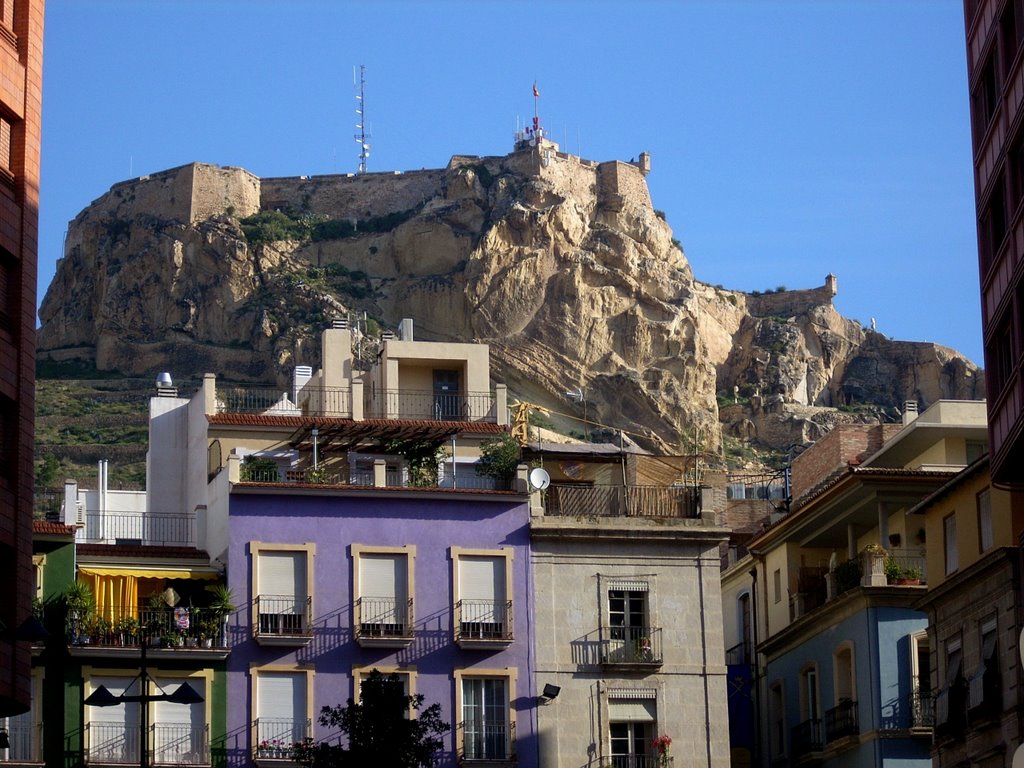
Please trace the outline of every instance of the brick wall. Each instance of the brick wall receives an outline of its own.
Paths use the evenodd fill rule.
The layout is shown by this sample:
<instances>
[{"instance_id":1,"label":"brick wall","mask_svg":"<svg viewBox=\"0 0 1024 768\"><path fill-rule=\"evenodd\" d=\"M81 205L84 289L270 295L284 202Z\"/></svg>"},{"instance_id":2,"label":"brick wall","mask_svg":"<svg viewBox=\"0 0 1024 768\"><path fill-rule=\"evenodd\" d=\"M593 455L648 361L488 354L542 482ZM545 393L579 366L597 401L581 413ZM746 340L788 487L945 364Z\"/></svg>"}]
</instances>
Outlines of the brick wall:
<instances>
[{"instance_id":1,"label":"brick wall","mask_svg":"<svg viewBox=\"0 0 1024 768\"><path fill-rule=\"evenodd\" d=\"M900 424L871 425L859 424L840 424L811 447L795 458L792 464L791 482L793 498L796 499L839 470L846 468L852 462L859 463L879 450L883 443L902 429Z\"/></svg>"}]
</instances>

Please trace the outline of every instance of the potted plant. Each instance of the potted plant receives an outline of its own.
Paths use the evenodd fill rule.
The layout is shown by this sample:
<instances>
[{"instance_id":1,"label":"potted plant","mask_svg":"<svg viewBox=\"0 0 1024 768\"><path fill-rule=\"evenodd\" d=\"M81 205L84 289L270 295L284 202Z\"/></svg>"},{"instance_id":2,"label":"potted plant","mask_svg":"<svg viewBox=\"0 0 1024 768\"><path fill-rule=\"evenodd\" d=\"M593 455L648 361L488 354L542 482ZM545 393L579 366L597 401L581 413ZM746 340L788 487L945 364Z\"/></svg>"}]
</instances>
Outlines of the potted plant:
<instances>
[{"instance_id":1,"label":"potted plant","mask_svg":"<svg viewBox=\"0 0 1024 768\"><path fill-rule=\"evenodd\" d=\"M227 646L227 629L230 614L237 610L232 590L225 584L215 584L207 586L207 591L211 593L210 609L216 614L216 621L220 628L220 646Z\"/></svg>"},{"instance_id":2,"label":"potted plant","mask_svg":"<svg viewBox=\"0 0 1024 768\"><path fill-rule=\"evenodd\" d=\"M117 620L115 630L122 646L133 646L137 644L137 636L139 629L139 623L137 619L131 616L123 615Z\"/></svg>"},{"instance_id":3,"label":"potted plant","mask_svg":"<svg viewBox=\"0 0 1024 768\"><path fill-rule=\"evenodd\" d=\"M670 763L670 747L673 740L667 735L662 735L652 740L651 745L657 757L657 764L660 766L668 766Z\"/></svg>"},{"instance_id":4,"label":"potted plant","mask_svg":"<svg viewBox=\"0 0 1024 768\"><path fill-rule=\"evenodd\" d=\"M95 607L95 599L91 589L88 584L76 580L67 587L64 593L64 601L67 608L67 616L68 630L72 643L88 642L88 634L86 630L86 625Z\"/></svg>"},{"instance_id":5,"label":"potted plant","mask_svg":"<svg viewBox=\"0 0 1024 768\"><path fill-rule=\"evenodd\" d=\"M476 465L477 473L486 476L493 477L500 487L506 487L510 484L520 460L521 453L520 446L517 440L506 432L497 437L483 441L481 445L481 456Z\"/></svg>"},{"instance_id":6,"label":"potted plant","mask_svg":"<svg viewBox=\"0 0 1024 768\"><path fill-rule=\"evenodd\" d=\"M95 643L105 645L112 644L112 624L111 620L104 617L100 616L95 618L92 629L92 634L95 636Z\"/></svg>"}]
</instances>

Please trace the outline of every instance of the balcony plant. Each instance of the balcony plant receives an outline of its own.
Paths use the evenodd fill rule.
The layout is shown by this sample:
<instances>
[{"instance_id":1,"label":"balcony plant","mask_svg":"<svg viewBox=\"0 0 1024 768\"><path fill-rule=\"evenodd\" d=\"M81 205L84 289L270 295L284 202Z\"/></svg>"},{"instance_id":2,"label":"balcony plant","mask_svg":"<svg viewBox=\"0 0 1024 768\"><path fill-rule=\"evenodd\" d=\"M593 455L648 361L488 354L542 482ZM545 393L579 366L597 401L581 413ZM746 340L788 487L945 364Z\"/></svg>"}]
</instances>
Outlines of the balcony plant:
<instances>
[{"instance_id":1,"label":"balcony plant","mask_svg":"<svg viewBox=\"0 0 1024 768\"><path fill-rule=\"evenodd\" d=\"M920 568L909 566L903 566L894 557L890 556L886 558L885 567L885 572L888 584L905 585L914 585L919 584L923 574Z\"/></svg>"},{"instance_id":2,"label":"balcony plant","mask_svg":"<svg viewBox=\"0 0 1024 768\"><path fill-rule=\"evenodd\" d=\"M853 558L837 565L832 573L834 579L836 594L841 594L859 585L862 577L862 566L859 558Z\"/></svg>"},{"instance_id":3,"label":"balcony plant","mask_svg":"<svg viewBox=\"0 0 1024 768\"><path fill-rule=\"evenodd\" d=\"M139 622L135 617L129 616L122 616L116 621L115 630L121 646L133 646L137 644L137 638L139 630Z\"/></svg>"},{"instance_id":4,"label":"balcony plant","mask_svg":"<svg viewBox=\"0 0 1024 768\"><path fill-rule=\"evenodd\" d=\"M656 756L658 766L667 766L671 764L670 749L672 741L671 737L663 734L652 740L651 744Z\"/></svg>"},{"instance_id":5,"label":"balcony plant","mask_svg":"<svg viewBox=\"0 0 1024 768\"><path fill-rule=\"evenodd\" d=\"M483 441L481 445L481 456L476 465L476 470L478 474L496 478L499 482L506 483L510 482L520 461L520 445L511 434L505 433L497 437Z\"/></svg>"},{"instance_id":6,"label":"balcony plant","mask_svg":"<svg viewBox=\"0 0 1024 768\"><path fill-rule=\"evenodd\" d=\"M91 589L88 584L76 580L67 587L63 596L67 611L67 629L72 643L89 642L88 626L95 608L95 598Z\"/></svg>"},{"instance_id":7,"label":"balcony plant","mask_svg":"<svg viewBox=\"0 0 1024 768\"><path fill-rule=\"evenodd\" d=\"M229 615L237 610L232 590L226 584L215 584L207 586L207 591L211 593L210 608L216 616L215 622L219 626L221 646L226 646L227 630Z\"/></svg>"}]
</instances>

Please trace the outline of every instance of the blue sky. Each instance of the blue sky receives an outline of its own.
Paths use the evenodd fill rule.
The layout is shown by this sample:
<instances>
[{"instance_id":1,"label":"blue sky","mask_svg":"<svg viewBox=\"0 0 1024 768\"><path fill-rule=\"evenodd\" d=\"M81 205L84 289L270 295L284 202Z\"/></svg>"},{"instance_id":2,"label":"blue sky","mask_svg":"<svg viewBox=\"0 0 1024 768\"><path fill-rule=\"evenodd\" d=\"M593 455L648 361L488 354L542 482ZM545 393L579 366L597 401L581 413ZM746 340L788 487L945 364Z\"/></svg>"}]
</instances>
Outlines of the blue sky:
<instances>
[{"instance_id":1,"label":"blue sky","mask_svg":"<svg viewBox=\"0 0 1024 768\"><path fill-rule=\"evenodd\" d=\"M982 363L968 103L961 0L689 0L650 2L346 2L227 0L48 0L46 12L39 300L51 280L68 221L115 182L193 161L242 166L261 176L353 172L357 167L352 66L367 65L367 118L373 129L371 172L442 167L453 154L499 155L509 152L517 119L532 116L531 83L538 81L542 122L566 150L596 160L628 159L647 149L652 155L651 194L684 247L698 279L742 291L819 286L830 270L839 276L838 310L895 338L941 342Z\"/></svg>"}]
</instances>

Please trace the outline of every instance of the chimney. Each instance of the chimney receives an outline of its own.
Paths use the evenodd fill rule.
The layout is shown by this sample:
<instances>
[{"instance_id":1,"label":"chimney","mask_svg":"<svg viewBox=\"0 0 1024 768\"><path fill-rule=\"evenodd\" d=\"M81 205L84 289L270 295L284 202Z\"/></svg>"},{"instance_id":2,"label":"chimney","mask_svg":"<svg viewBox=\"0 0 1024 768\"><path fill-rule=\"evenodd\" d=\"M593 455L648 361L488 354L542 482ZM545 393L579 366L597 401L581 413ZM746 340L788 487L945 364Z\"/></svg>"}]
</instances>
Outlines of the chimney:
<instances>
[{"instance_id":1,"label":"chimney","mask_svg":"<svg viewBox=\"0 0 1024 768\"><path fill-rule=\"evenodd\" d=\"M173 385L172 378L169 372L163 372L158 375L156 382L157 397L178 397L177 389Z\"/></svg>"},{"instance_id":2,"label":"chimney","mask_svg":"<svg viewBox=\"0 0 1024 768\"><path fill-rule=\"evenodd\" d=\"M400 323L398 331L398 336L401 341L414 341L413 319L409 318L403 318Z\"/></svg>"},{"instance_id":3,"label":"chimney","mask_svg":"<svg viewBox=\"0 0 1024 768\"><path fill-rule=\"evenodd\" d=\"M313 370L311 366L305 365L299 365L295 367L293 374L293 391L292 402L296 404L300 404L299 396L302 390L312 377Z\"/></svg>"},{"instance_id":4,"label":"chimney","mask_svg":"<svg viewBox=\"0 0 1024 768\"><path fill-rule=\"evenodd\" d=\"M904 405L902 422L904 426L908 425L917 419L918 415L918 404L916 400L907 400Z\"/></svg>"}]
</instances>

